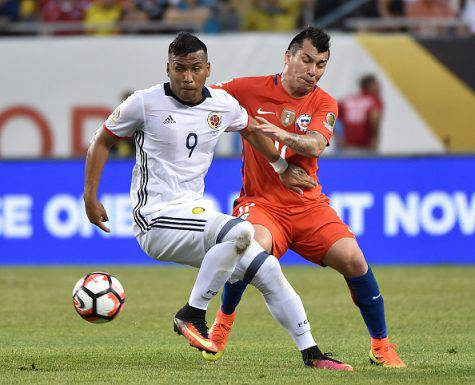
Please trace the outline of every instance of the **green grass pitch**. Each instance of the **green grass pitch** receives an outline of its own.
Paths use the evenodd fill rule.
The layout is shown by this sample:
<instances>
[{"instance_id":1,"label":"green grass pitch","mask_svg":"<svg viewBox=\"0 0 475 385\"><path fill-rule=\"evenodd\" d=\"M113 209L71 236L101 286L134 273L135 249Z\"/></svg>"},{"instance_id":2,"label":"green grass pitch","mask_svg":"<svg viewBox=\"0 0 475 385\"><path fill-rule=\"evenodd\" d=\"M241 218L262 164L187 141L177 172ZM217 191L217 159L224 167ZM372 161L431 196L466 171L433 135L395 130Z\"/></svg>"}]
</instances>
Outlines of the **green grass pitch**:
<instances>
[{"instance_id":1,"label":"green grass pitch","mask_svg":"<svg viewBox=\"0 0 475 385\"><path fill-rule=\"evenodd\" d=\"M248 289L240 306L237 319L226 354L217 364L203 361L198 351L188 346L183 339L172 332L172 316L185 302L194 281L196 270L172 267L99 267L117 276L126 289L127 297L124 311L112 323L97 325L88 323L80 318L73 309L70 296L73 285L83 274L99 268L80 267L66 268L0 268L0 384L346 384L475 384L474 363L475 306L474 267L387 267L374 269L385 299L390 336L408 365L406 369L386 369L369 365L367 357L369 346L368 334L357 309L353 304L344 281L336 272L326 269L307 267L285 268L285 274L301 296L307 310L314 334L322 350L334 352L335 357L354 365L354 373L316 370L303 367L298 351L288 335L271 317L260 294L253 288ZM208 323L212 321L220 299L214 299L208 313Z\"/></svg>"}]
</instances>

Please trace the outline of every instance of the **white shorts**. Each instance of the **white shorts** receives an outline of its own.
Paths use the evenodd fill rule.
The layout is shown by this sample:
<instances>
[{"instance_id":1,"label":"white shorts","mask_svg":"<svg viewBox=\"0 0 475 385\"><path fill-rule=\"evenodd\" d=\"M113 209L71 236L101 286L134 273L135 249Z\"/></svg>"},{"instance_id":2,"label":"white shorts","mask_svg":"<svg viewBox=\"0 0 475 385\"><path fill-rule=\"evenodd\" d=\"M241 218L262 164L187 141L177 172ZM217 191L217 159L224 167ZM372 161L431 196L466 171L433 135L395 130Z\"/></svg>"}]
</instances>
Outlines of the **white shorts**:
<instances>
[{"instance_id":1,"label":"white shorts","mask_svg":"<svg viewBox=\"0 0 475 385\"><path fill-rule=\"evenodd\" d=\"M195 267L200 267L206 252L214 245L221 229L231 220L236 220L236 218L213 210L206 200L198 200L188 203L174 205L163 209L152 218L150 230L137 234L137 240L141 247L150 257L162 261L174 262Z\"/></svg>"}]
</instances>

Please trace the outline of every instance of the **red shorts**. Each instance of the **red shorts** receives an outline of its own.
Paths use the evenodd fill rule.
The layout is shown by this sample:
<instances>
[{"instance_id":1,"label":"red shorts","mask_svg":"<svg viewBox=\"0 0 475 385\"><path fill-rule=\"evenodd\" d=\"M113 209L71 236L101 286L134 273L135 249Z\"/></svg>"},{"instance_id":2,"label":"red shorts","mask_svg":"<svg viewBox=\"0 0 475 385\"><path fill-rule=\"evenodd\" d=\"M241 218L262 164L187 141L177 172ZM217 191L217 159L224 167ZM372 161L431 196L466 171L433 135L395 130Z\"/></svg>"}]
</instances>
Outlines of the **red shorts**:
<instances>
[{"instance_id":1,"label":"red shorts","mask_svg":"<svg viewBox=\"0 0 475 385\"><path fill-rule=\"evenodd\" d=\"M329 204L329 199L326 197L314 205L286 208L273 206L264 200L248 198L239 198L233 212L233 216L239 217L252 223L262 225L270 231L273 239L273 254L279 259L289 248L311 262L322 265L322 260L332 245L341 238L355 238L354 234L344 222L340 219L335 211Z\"/></svg>"}]
</instances>

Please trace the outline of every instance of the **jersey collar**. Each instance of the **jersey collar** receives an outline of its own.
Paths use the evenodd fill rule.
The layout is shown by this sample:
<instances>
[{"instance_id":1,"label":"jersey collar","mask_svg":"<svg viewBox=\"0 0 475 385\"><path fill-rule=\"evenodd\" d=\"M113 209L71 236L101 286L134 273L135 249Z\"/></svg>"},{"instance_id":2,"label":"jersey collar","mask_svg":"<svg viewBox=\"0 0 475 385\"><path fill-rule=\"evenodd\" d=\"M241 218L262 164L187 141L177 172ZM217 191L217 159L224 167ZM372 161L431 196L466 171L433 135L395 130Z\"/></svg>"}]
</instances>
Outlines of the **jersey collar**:
<instances>
[{"instance_id":1,"label":"jersey collar","mask_svg":"<svg viewBox=\"0 0 475 385\"><path fill-rule=\"evenodd\" d=\"M202 93L203 99L200 101L196 103L192 103L186 102L182 100L176 95L172 92L169 82L165 82L167 83L164 83L164 89L165 95L173 98L180 103L187 106L192 107L196 106L202 103L207 99L205 98L212 98L211 94L209 90L205 85L203 88Z\"/></svg>"}]
</instances>

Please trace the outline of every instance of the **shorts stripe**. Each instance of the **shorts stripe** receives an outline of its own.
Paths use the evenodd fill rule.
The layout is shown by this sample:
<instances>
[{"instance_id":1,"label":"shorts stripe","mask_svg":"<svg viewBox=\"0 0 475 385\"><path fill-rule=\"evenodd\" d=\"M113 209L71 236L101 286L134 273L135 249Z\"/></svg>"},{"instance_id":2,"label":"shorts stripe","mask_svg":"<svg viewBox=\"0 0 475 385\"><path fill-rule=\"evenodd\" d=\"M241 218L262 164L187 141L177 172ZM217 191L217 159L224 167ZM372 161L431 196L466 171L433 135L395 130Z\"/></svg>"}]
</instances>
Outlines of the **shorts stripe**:
<instances>
[{"instance_id":1,"label":"shorts stripe","mask_svg":"<svg viewBox=\"0 0 475 385\"><path fill-rule=\"evenodd\" d=\"M252 280L259 269L265 261L269 256L269 254L265 251L263 251L256 256L247 269L244 275L243 280L245 283L249 284Z\"/></svg>"},{"instance_id":2,"label":"shorts stripe","mask_svg":"<svg viewBox=\"0 0 475 385\"><path fill-rule=\"evenodd\" d=\"M182 230L200 232L204 232L204 227L202 228L184 227L177 227L164 225L158 224L153 224L148 227L153 228L161 228L178 230Z\"/></svg>"},{"instance_id":3,"label":"shorts stripe","mask_svg":"<svg viewBox=\"0 0 475 385\"><path fill-rule=\"evenodd\" d=\"M198 227L203 228L205 227L205 223L200 223L198 224L194 223L190 223L182 221L181 222L175 221L160 220L156 220L150 224L152 226L156 224L160 224L179 225L184 225L192 227Z\"/></svg>"},{"instance_id":4,"label":"shorts stripe","mask_svg":"<svg viewBox=\"0 0 475 385\"><path fill-rule=\"evenodd\" d=\"M216 244L217 244L221 243L223 239L232 228L238 224L245 221L239 218L234 218L230 220L222 227L216 239Z\"/></svg>"},{"instance_id":5,"label":"shorts stripe","mask_svg":"<svg viewBox=\"0 0 475 385\"><path fill-rule=\"evenodd\" d=\"M153 218L152 221L153 222L164 219L167 220L181 221L192 222L206 223L207 221L208 220L200 219L181 218L180 218L164 216L158 216L160 217Z\"/></svg>"}]
</instances>

